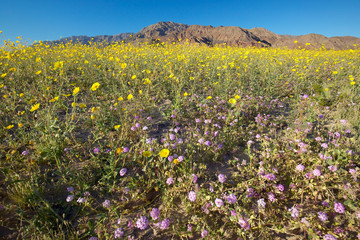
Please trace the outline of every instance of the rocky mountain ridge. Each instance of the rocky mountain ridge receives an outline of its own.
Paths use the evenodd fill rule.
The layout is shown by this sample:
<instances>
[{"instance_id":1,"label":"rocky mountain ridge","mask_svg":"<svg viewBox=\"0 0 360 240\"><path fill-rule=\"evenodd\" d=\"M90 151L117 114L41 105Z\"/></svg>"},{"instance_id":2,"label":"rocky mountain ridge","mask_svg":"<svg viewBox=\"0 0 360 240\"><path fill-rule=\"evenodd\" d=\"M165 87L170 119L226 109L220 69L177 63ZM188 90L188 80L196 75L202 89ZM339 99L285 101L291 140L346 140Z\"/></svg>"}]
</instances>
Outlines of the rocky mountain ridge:
<instances>
[{"instance_id":1,"label":"rocky mountain ridge","mask_svg":"<svg viewBox=\"0 0 360 240\"><path fill-rule=\"evenodd\" d=\"M348 36L340 37L328 37L318 34L313 33L299 36L289 35L282 35L276 34L264 28L258 28L246 29L234 26L221 26L217 27L198 25L192 25L170 22L159 22L141 29L138 33L123 33L115 35L104 35L92 37L82 36L63 38L52 43L66 43L70 41L76 42L77 41L86 44L90 41L99 42L103 41L108 42L122 41L129 42L180 42L188 41L189 43L202 44L213 46L219 44L225 44L231 46L240 46L245 47L249 46L264 47L283 47L292 48L322 48L339 50L344 49L354 49L360 47L360 38Z\"/></svg>"}]
</instances>

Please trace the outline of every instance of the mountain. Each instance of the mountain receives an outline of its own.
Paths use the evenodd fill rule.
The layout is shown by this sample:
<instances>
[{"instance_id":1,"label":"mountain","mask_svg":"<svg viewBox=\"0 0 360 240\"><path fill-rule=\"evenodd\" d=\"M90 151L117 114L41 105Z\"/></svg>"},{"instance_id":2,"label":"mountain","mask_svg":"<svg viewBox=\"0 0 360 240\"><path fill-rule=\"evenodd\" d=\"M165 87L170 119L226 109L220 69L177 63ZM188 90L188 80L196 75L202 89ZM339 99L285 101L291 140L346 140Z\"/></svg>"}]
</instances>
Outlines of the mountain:
<instances>
[{"instance_id":1,"label":"mountain","mask_svg":"<svg viewBox=\"0 0 360 240\"><path fill-rule=\"evenodd\" d=\"M189 43L202 44L212 46L219 44L225 44L231 46L240 46L245 47L249 46L264 47L271 47L306 48L308 49L325 47L327 49L333 49L337 50L344 49L353 49L360 46L360 38L348 36L342 37L328 37L318 34L313 33L299 36L289 35L282 35L276 34L264 28L258 28L246 29L234 26L221 26L217 27L198 25L192 25L170 22L159 22L141 29L138 33L123 33L115 35L104 35L92 37L83 36L79 36L64 38L51 43L66 43L70 41L76 42L76 41L87 44L91 41L100 42L104 41L109 42L119 41L132 42L181 42L188 41Z\"/></svg>"},{"instance_id":2,"label":"mountain","mask_svg":"<svg viewBox=\"0 0 360 240\"><path fill-rule=\"evenodd\" d=\"M45 41L45 43L57 44L62 43L66 43L71 42L76 43L78 42L84 44L89 44L89 42L120 42L130 37L133 33L119 33L121 34L111 35L100 35L92 37L86 36L74 36L63 38L59 39L61 40L49 41Z\"/></svg>"}]
</instances>

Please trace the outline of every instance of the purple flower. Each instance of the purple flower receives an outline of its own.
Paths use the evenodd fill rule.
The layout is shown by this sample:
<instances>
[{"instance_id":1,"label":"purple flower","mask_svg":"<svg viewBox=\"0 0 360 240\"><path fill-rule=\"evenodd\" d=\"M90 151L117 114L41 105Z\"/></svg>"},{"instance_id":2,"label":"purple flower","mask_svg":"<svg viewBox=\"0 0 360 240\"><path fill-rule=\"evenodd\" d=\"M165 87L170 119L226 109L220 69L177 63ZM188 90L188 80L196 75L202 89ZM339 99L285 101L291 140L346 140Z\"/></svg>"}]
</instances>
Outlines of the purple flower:
<instances>
[{"instance_id":1,"label":"purple flower","mask_svg":"<svg viewBox=\"0 0 360 240\"><path fill-rule=\"evenodd\" d=\"M204 238L208 235L208 231L204 229L201 234L202 238Z\"/></svg>"},{"instance_id":2,"label":"purple flower","mask_svg":"<svg viewBox=\"0 0 360 240\"><path fill-rule=\"evenodd\" d=\"M83 203L87 200L85 198L81 197L79 198L78 198L77 202L79 203Z\"/></svg>"},{"instance_id":3,"label":"purple flower","mask_svg":"<svg viewBox=\"0 0 360 240\"><path fill-rule=\"evenodd\" d=\"M198 143L203 144L204 144L204 139L202 138L198 140Z\"/></svg>"},{"instance_id":4,"label":"purple flower","mask_svg":"<svg viewBox=\"0 0 360 240\"><path fill-rule=\"evenodd\" d=\"M174 157L171 155L169 156L168 157L168 161L172 162L170 161L172 161Z\"/></svg>"},{"instance_id":5,"label":"purple flower","mask_svg":"<svg viewBox=\"0 0 360 240\"><path fill-rule=\"evenodd\" d=\"M231 210L231 216L237 216L237 214L235 210Z\"/></svg>"},{"instance_id":6,"label":"purple flower","mask_svg":"<svg viewBox=\"0 0 360 240\"><path fill-rule=\"evenodd\" d=\"M311 224L307 221L306 217L303 217L301 220L301 222L305 224L307 227L311 227Z\"/></svg>"},{"instance_id":7,"label":"purple flower","mask_svg":"<svg viewBox=\"0 0 360 240\"><path fill-rule=\"evenodd\" d=\"M300 164L296 166L296 170L300 171L300 172L304 171L305 167L304 165Z\"/></svg>"},{"instance_id":8,"label":"purple flower","mask_svg":"<svg viewBox=\"0 0 360 240\"><path fill-rule=\"evenodd\" d=\"M116 239L122 237L124 234L124 230L123 232L122 228L117 228L114 233L114 238Z\"/></svg>"},{"instance_id":9,"label":"purple flower","mask_svg":"<svg viewBox=\"0 0 360 240\"><path fill-rule=\"evenodd\" d=\"M313 175L316 176L321 176L321 171L320 170L316 168L316 169L313 170Z\"/></svg>"},{"instance_id":10,"label":"purple flower","mask_svg":"<svg viewBox=\"0 0 360 240\"><path fill-rule=\"evenodd\" d=\"M93 236L88 239L90 240L97 240L98 238Z\"/></svg>"},{"instance_id":11,"label":"purple flower","mask_svg":"<svg viewBox=\"0 0 360 240\"><path fill-rule=\"evenodd\" d=\"M348 122L344 119L341 119L340 122L340 123L344 125Z\"/></svg>"},{"instance_id":12,"label":"purple flower","mask_svg":"<svg viewBox=\"0 0 360 240\"><path fill-rule=\"evenodd\" d=\"M170 185L175 183L174 182L174 181L172 177L169 177L166 182L166 184Z\"/></svg>"},{"instance_id":13,"label":"purple flower","mask_svg":"<svg viewBox=\"0 0 360 240\"><path fill-rule=\"evenodd\" d=\"M126 168L122 168L119 173L121 175L119 176L123 176L127 173L127 169Z\"/></svg>"},{"instance_id":14,"label":"purple flower","mask_svg":"<svg viewBox=\"0 0 360 240\"><path fill-rule=\"evenodd\" d=\"M277 186L280 192L281 190L281 192L284 191L284 186L282 184L278 184Z\"/></svg>"},{"instance_id":15,"label":"purple flower","mask_svg":"<svg viewBox=\"0 0 360 240\"><path fill-rule=\"evenodd\" d=\"M337 238L330 234L325 234L323 237L324 240L337 240Z\"/></svg>"},{"instance_id":16,"label":"purple flower","mask_svg":"<svg viewBox=\"0 0 360 240\"><path fill-rule=\"evenodd\" d=\"M141 216L137 221L136 224L137 228L142 229L140 230L145 230L148 226L148 220L145 216Z\"/></svg>"},{"instance_id":17,"label":"purple flower","mask_svg":"<svg viewBox=\"0 0 360 240\"><path fill-rule=\"evenodd\" d=\"M153 219L154 220L158 219L159 217L159 209L157 208L153 208L151 212L150 211L150 215Z\"/></svg>"},{"instance_id":18,"label":"purple flower","mask_svg":"<svg viewBox=\"0 0 360 240\"><path fill-rule=\"evenodd\" d=\"M180 156L177 158L179 162L182 162L184 160L184 156Z\"/></svg>"},{"instance_id":19,"label":"purple flower","mask_svg":"<svg viewBox=\"0 0 360 240\"><path fill-rule=\"evenodd\" d=\"M328 217L326 212L320 212L322 211L318 212L318 217L320 221L324 222L328 220Z\"/></svg>"},{"instance_id":20,"label":"purple flower","mask_svg":"<svg viewBox=\"0 0 360 240\"><path fill-rule=\"evenodd\" d=\"M132 126L131 129L132 131L136 131L136 126Z\"/></svg>"},{"instance_id":21,"label":"purple flower","mask_svg":"<svg viewBox=\"0 0 360 240\"><path fill-rule=\"evenodd\" d=\"M223 174L219 174L218 177L218 179L220 183L224 183L226 180L226 176Z\"/></svg>"},{"instance_id":22,"label":"purple flower","mask_svg":"<svg viewBox=\"0 0 360 240\"><path fill-rule=\"evenodd\" d=\"M336 202L335 200L334 204L334 208L335 212L339 213L343 213L345 212L345 208L342 203Z\"/></svg>"},{"instance_id":23,"label":"purple flower","mask_svg":"<svg viewBox=\"0 0 360 240\"><path fill-rule=\"evenodd\" d=\"M194 202L197 198L197 196L195 192L194 191L190 191L188 196L190 201Z\"/></svg>"},{"instance_id":24,"label":"purple flower","mask_svg":"<svg viewBox=\"0 0 360 240\"><path fill-rule=\"evenodd\" d=\"M100 149L98 148L96 148L92 151L96 154L98 154L100 151Z\"/></svg>"},{"instance_id":25,"label":"purple flower","mask_svg":"<svg viewBox=\"0 0 360 240\"><path fill-rule=\"evenodd\" d=\"M327 201L323 201L322 204L324 207L329 207L329 205Z\"/></svg>"},{"instance_id":26,"label":"purple flower","mask_svg":"<svg viewBox=\"0 0 360 240\"><path fill-rule=\"evenodd\" d=\"M322 142L321 147L327 149L328 148L328 144L327 143L323 143Z\"/></svg>"},{"instance_id":27,"label":"purple flower","mask_svg":"<svg viewBox=\"0 0 360 240\"><path fill-rule=\"evenodd\" d=\"M192 230L192 226L193 225L189 224L187 226L187 231L191 232Z\"/></svg>"},{"instance_id":28,"label":"purple flower","mask_svg":"<svg viewBox=\"0 0 360 240\"><path fill-rule=\"evenodd\" d=\"M320 137L316 137L315 140L319 142L323 139Z\"/></svg>"},{"instance_id":29,"label":"purple flower","mask_svg":"<svg viewBox=\"0 0 360 240\"><path fill-rule=\"evenodd\" d=\"M135 126L136 128L140 128L141 126L141 124L140 123L136 123Z\"/></svg>"},{"instance_id":30,"label":"purple flower","mask_svg":"<svg viewBox=\"0 0 360 240\"><path fill-rule=\"evenodd\" d=\"M215 200L215 205L219 208L224 205L224 203L221 199L217 198Z\"/></svg>"},{"instance_id":31,"label":"purple flower","mask_svg":"<svg viewBox=\"0 0 360 240\"><path fill-rule=\"evenodd\" d=\"M70 192L74 191L74 188L71 186L67 188L67 191Z\"/></svg>"},{"instance_id":32,"label":"purple flower","mask_svg":"<svg viewBox=\"0 0 360 240\"><path fill-rule=\"evenodd\" d=\"M238 222L241 227L242 228L246 231L250 229L250 225L248 221L245 219L241 217L240 218Z\"/></svg>"},{"instance_id":33,"label":"purple flower","mask_svg":"<svg viewBox=\"0 0 360 240\"><path fill-rule=\"evenodd\" d=\"M29 151L25 150L26 151L23 151L21 155L25 156L29 154Z\"/></svg>"},{"instance_id":34,"label":"purple flower","mask_svg":"<svg viewBox=\"0 0 360 240\"><path fill-rule=\"evenodd\" d=\"M128 147L124 147L123 150L124 153L129 152L129 148Z\"/></svg>"},{"instance_id":35,"label":"purple flower","mask_svg":"<svg viewBox=\"0 0 360 240\"><path fill-rule=\"evenodd\" d=\"M265 209L266 205L265 200L262 198L257 201L258 207L260 210Z\"/></svg>"},{"instance_id":36,"label":"purple flower","mask_svg":"<svg viewBox=\"0 0 360 240\"><path fill-rule=\"evenodd\" d=\"M276 199L274 194L270 192L269 191L268 196L269 200L272 202L274 202Z\"/></svg>"},{"instance_id":37,"label":"purple flower","mask_svg":"<svg viewBox=\"0 0 360 240\"><path fill-rule=\"evenodd\" d=\"M198 179L198 177L194 174L192 174L193 179L193 183L196 183Z\"/></svg>"},{"instance_id":38,"label":"purple flower","mask_svg":"<svg viewBox=\"0 0 360 240\"><path fill-rule=\"evenodd\" d=\"M299 213L298 209L294 206L293 207L289 209L289 211L291 214L291 216L295 219L297 219L299 217Z\"/></svg>"},{"instance_id":39,"label":"purple flower","mask_svg":"<svg viewBox=\"0 0 360 240\"><path fill-rule=\"evenodd\" d=\"M337 171L337 167L333 165L329 166L328 165L328 169L333 172L336 172Z\"/></svg>"},{"instance_id":40,"label":"purple flower","mask_svg":"<svg viewBox=\"0 0 360 240\"><path fill-rule=\"evenodd\" d=\"M274 181L276 177L274 174L270 173L271 174L266 174L264 177L269 180L272 181Z\"/></svg>"},{"instance_id":41,"label":"purple flower","mask_svg":"<svg viewBox=\"0 0 360 240\"><path fill-rule=\"evenodd\" d=\"M162 229L167 229L169 227L170 223L169 219L165 218L167 219L163 219L165 220L159 222L159 228Z\"/></svg>"},{"instance_id":42,"label":"purple flower","mask_svg":"<svg viewBox=\"0 0 360 240\"><path fill-rule=\"evenodd\" d=\"M171 139L169 140L175 140L175 138L176 138L174 134L170 134L169 138Z\"/></svg>"},{"instance_id":43,"label":"purple flower","mask_svg":"<svg viewBox=\"0 0 360 240\"><path fill-rule=\"evenodd\" d=\"M236 202L237 198L234 194L230 194L230 195L226 197L227 202L231 204L237 203Z\"/></svg>"},{"instance_id":44,"label":"purple flower","mask_svg":"<svg viewBox=\"0 0 360 240\"><path fill-rule=\"evenodd\" d=\"M74 198L74 195L68 195L66 199L67 202L71 202Z\"/></svg>"},{"instance_id":45,"label":"purple flower","mask_svg":"<svg viewBox=\"0 0 360 240\"><path fill-rule=\"evenodd\" d=\"M195 121L196 123L200 123L202 121L200 119L196 119Z\"/></svg>"},{"instance_id":46,"label":"purple flower","mask_svg":"<svg viewBox=\"0 0 360 240\"><path fill-rule=\"evenodd\" d=\"M211 146L211 141L207 140L207 142L206 140L204 144L207 146Z\"/></svg>"},{"instance_id":47,"label":"purple flower","mask_svg":"<svg viewBox=\"0 0 360 240\"><path fill-rule=\"evenodd\" d=\"M110 200L105 200L102 205L103 205L104 208L106 208L110 207L111 203Z\"/></svg>"}]
</instances>

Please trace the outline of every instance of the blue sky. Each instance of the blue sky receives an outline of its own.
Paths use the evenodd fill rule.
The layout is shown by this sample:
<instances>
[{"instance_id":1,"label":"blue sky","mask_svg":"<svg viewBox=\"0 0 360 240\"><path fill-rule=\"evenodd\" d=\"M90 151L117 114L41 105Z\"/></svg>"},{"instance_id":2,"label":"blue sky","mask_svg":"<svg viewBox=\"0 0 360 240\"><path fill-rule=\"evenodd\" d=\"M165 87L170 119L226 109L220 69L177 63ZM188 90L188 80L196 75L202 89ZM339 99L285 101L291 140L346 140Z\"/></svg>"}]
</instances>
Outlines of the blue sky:
<instances>
[{"instance_id":1,"label":"blue sky","mask_svg":"<svg viewBox=\"0 0 360 240\"><path fill-rule=\"evenodd\" d=\"M165 1L121 0L108 0L100 1L88 0L74 1L66 0L42 1L19 0L14 2L8 1L2 1L0 11L0 28L3 32L0 36L0 40L8 39L15 40L17 36L21 36L30 43L36 40L53 40L68 36L81 35L93 36L98 35L110 35L125 32L138 32L142 28L160 21L171 21L179 23L219 26L237 26L245 28L262 27L279 34L301 35L311 33L319 33L328 37L335 36L344 36L348 35L360 37L360 18L358 12L360 8L360 0L328 0L268 1L261 0L253 1L249 0L227 1L202 0L188 1L169 0Z\"/></svg>"}]
</instances>

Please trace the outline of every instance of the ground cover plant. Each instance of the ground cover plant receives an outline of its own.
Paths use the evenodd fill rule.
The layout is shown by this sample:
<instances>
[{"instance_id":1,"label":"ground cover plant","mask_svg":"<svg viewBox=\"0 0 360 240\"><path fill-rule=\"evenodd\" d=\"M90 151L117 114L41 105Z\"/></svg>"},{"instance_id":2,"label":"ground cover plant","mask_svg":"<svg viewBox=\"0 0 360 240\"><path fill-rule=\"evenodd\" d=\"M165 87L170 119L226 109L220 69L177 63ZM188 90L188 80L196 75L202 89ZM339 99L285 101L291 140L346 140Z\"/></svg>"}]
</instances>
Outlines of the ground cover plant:
<instances>
[{"instance_id":1,"label":"ground cover plant","mask_svg":"<svg viewBox=\"0 0 360 240\"><path fill-rule=\"evenodd\" d=\"M56 45L52 46L41 43L29 47L18 43L7 42L0 50L0 198L0 236L9 239L272 239L360 239L359 168L359 106L360 50L324 50L253 48L241 48L222 46L209 47L177 43L160 43L135 45L123 43L82 45L78 44Z\"/></svg>"}]
</instances>

